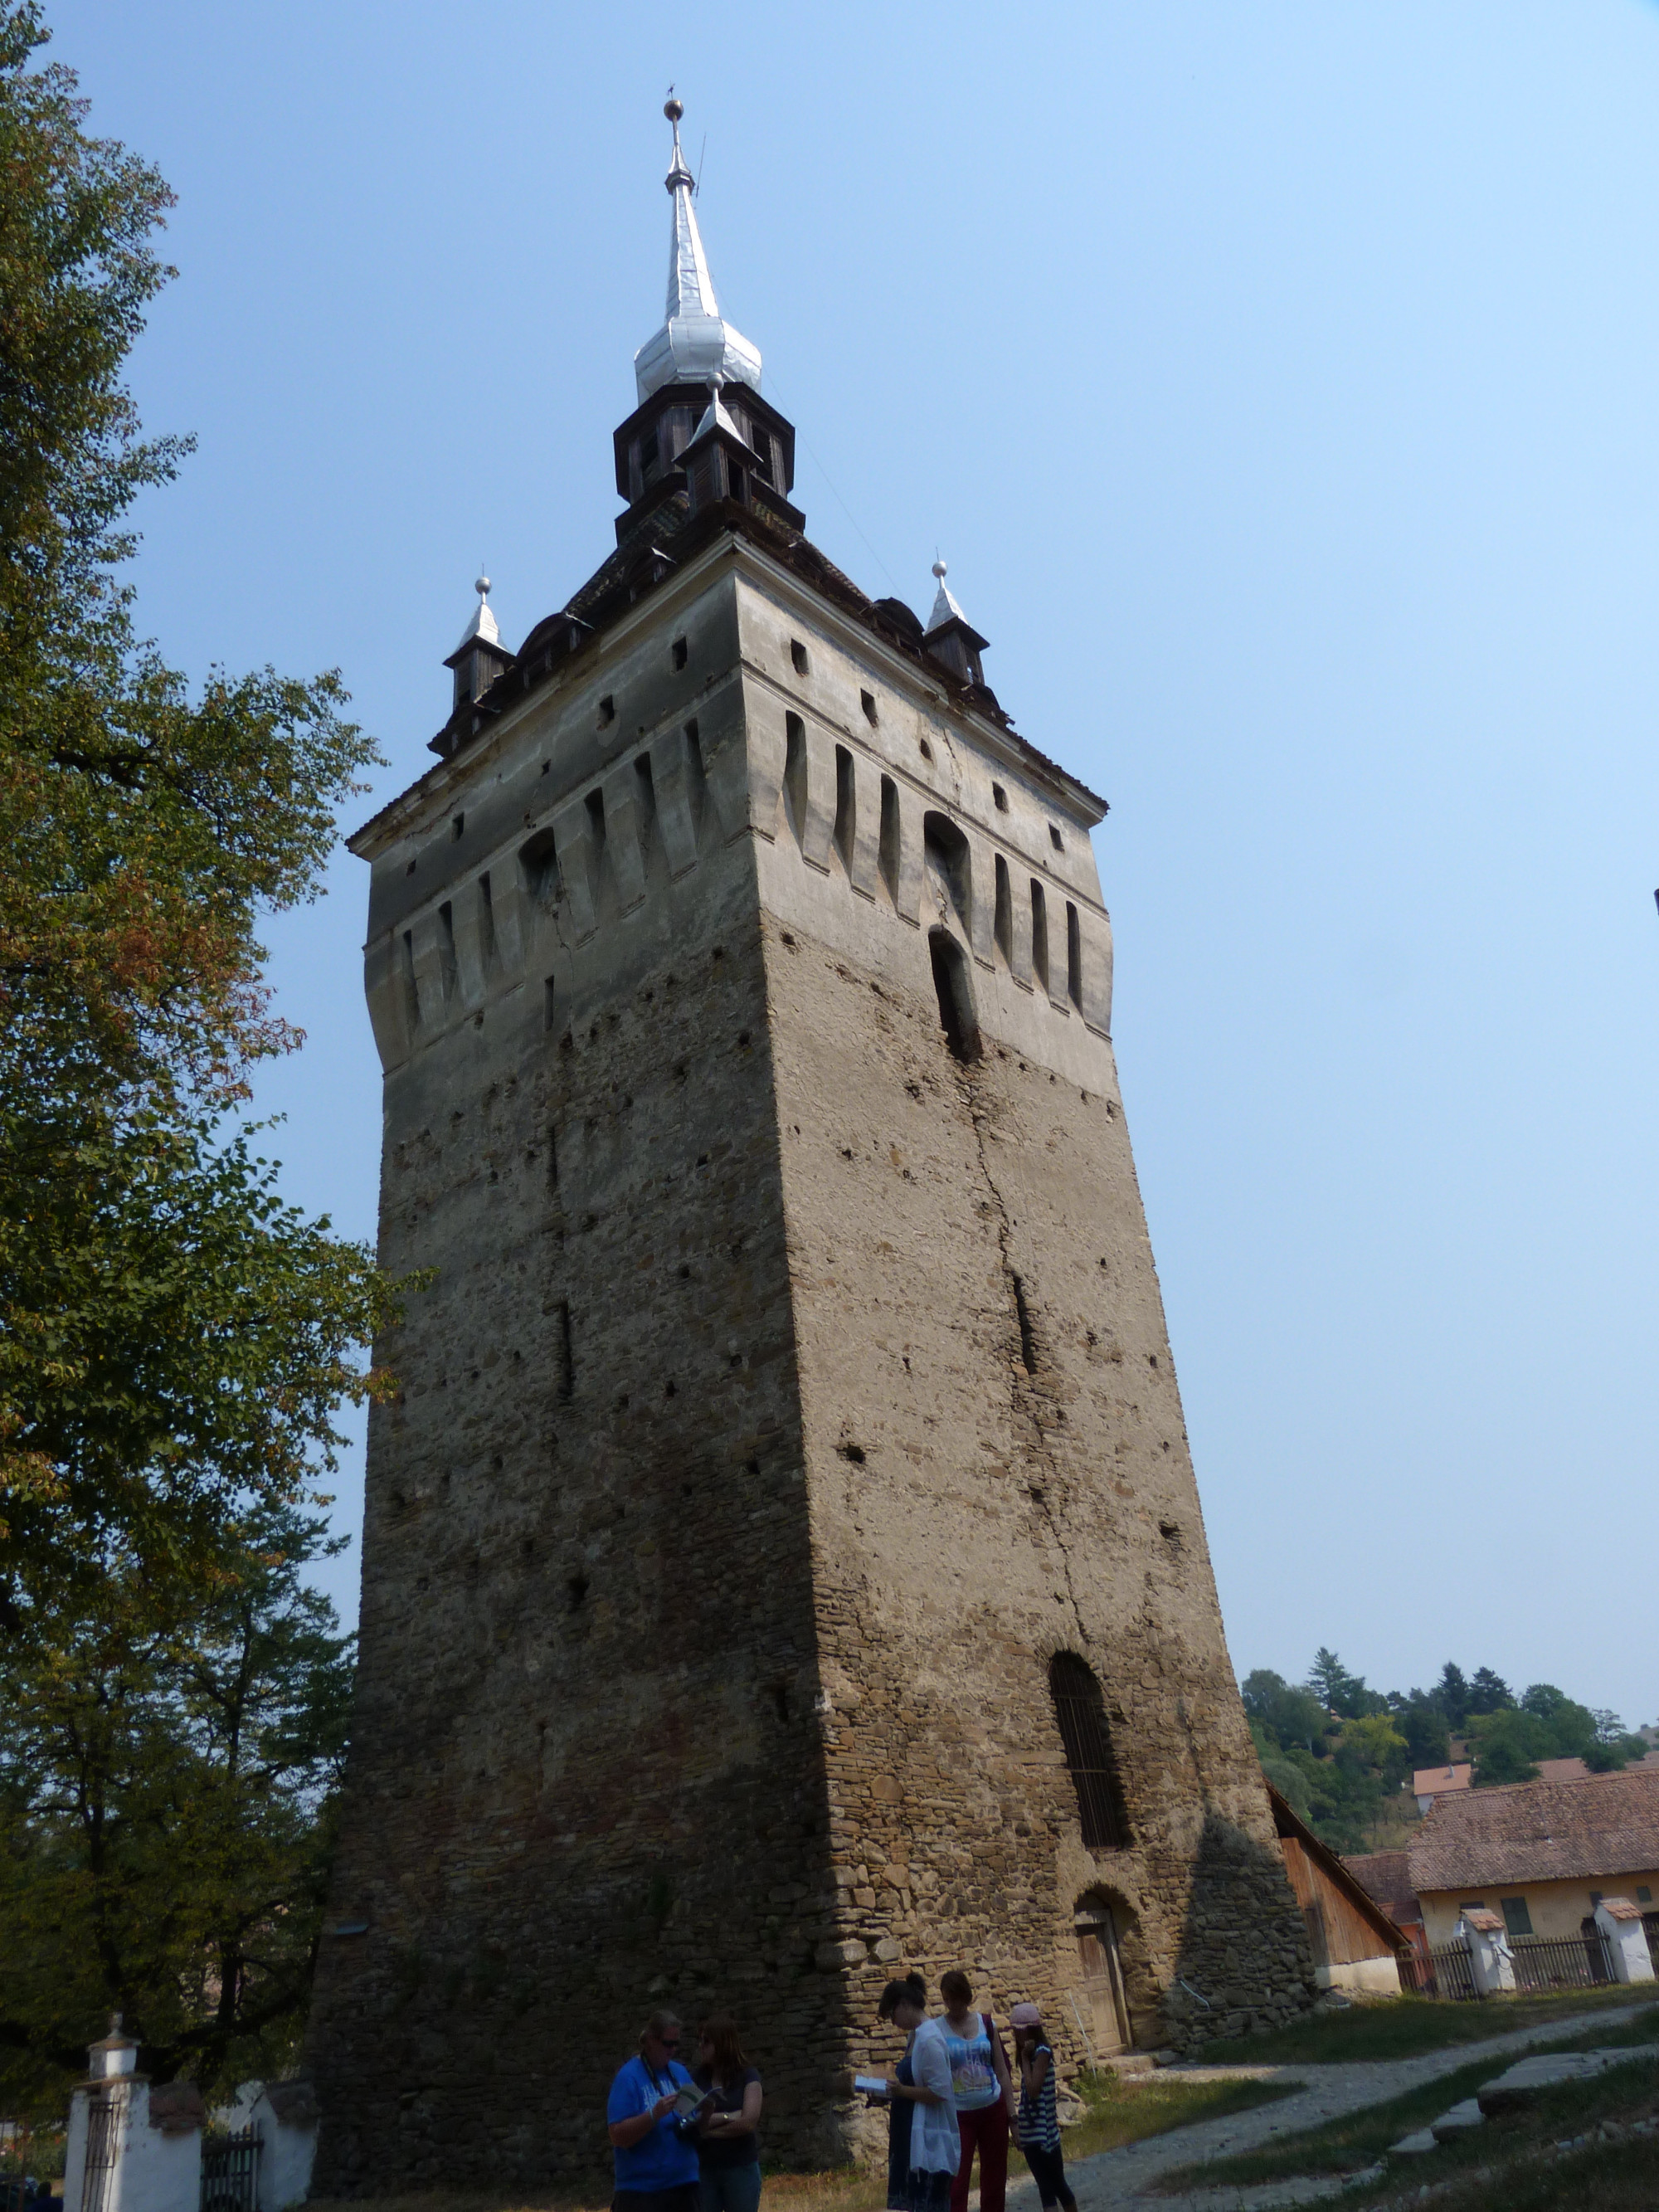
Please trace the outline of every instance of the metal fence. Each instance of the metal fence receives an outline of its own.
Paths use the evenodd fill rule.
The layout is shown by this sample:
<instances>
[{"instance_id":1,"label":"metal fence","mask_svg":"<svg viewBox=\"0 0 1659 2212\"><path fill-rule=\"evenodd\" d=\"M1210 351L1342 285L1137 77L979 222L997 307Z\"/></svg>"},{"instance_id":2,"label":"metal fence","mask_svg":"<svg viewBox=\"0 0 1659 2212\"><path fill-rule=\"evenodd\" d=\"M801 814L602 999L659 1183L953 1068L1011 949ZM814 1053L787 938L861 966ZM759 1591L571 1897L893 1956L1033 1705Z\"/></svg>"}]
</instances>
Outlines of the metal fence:
<instances>
[{"instance_id":1,"label":"metal fence","mask_svg":"<svg viewBox=\"0 0 1659 2212\"><path fill-rule=\"evenodd\" d=\"M202 2145L200 2212L256 2212L259 2142L256 2130L250 2128L230 2134L204 2134Z\"/></svg>"},{"instance_id":2,"label":"metal fence","mask_svg":"<svg viewBox=\"0 0 1659 2212\"><path fill-rule=\"evenodd\" d=\"M82 2212L106 2212L116 2162L118 2124L125 2110L112 2095L94 2093L88 2100L87 2142L82 2202Z\"/></svg>"}]
</instances>

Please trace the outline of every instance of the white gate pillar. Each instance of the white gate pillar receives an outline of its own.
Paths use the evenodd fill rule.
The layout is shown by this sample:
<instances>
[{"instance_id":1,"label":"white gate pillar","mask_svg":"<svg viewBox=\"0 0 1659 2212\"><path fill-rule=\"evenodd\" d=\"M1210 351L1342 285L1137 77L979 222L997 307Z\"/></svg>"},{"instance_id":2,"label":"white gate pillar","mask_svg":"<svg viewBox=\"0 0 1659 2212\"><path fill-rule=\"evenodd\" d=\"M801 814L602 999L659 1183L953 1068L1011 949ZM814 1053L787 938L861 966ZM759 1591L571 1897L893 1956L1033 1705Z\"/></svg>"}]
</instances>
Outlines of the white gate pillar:
<instances>
[{"instance_id":1,"label":"white gate pillar","mask_svg":"<svg viewBox=\"0 0 1659 2212\"><path fill-rule=\"evenodd\" d=\"M1463 1940L1469 1953L1474 1984L1480 1997L1513 1991L1516 1986L1513 1960L1501 1916L1486 1908L1466 1911L1460 1917L1455 1933Z\"/></svg>"},{"instance_id":2,"label":"white gate pillar","mask_svg":"<svg viewBox=\"0 0 1659 2212\"><path fill-rule=\"evenodd\" d=\"M73 2091L65 2165L64 2212L198 2212L200 2194L201 2130L204 2112L199 2093L189 2083L170 2084L153 2091L147 2077L135 2072L137 2045L122 2033L119 2014L112 2016L109 2037L88 2047L89 2078Z\"/></svg>"},{"instance_id":3,"label":"white gate pillar","mask_svg":"<svg viewBox=\"0 0 1659 2212\"><path fill-rule=\"evenodd\" d=\"M258 2134L260 2148L258 2171L258 2212L289 2212L289 2208L302 2203L307 2196L317 2142L319 2110L310 2083L295 2081L271 2085L262 2091L252 2109L252 2124Z\"/></svg>"},{"instance_id":4,"label":"white gate pillar","mask_svg":"<svg viewBox=\"0 0 1659 2212\"><path fill-rule=\"evenodd\" d=\"M1640 1906L1626 1898L1603 1898L1595 1909L1595 1923L1605 1939L1615 1981L1622 1984L1653 1982L1656 1978Z\"/></svg>"}]
</instances>

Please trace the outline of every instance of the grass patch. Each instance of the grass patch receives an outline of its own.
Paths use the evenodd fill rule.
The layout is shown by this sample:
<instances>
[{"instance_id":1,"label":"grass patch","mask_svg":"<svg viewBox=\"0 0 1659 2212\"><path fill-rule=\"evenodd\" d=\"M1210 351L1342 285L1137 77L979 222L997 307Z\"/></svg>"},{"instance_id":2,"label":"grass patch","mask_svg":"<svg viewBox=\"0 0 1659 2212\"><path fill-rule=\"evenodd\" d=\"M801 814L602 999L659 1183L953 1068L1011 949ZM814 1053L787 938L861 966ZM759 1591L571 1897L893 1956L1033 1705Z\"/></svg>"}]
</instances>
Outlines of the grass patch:
<instances>
[{"instance_id":1,"label":"grass patch","mask_svg":"<svg viewBox=\"0 0 1659 2212\"><path fill-rule=\"evenodd\" d=\"M1266 2064L1385 2060L1482 2041L1577 2014L1630 2005L1632 1997L1627 1986L1564 1992L1540 1997L1500 1998L1462 2002L1413 1996L1356 2005L1345 2012L1310 2014L1285 2027L1257 2035L1206 2045L1199 2063Z\"/></svg>"},{"instance_id":2,"label":"grass patch","mask_svg":"<svg viewBox=\"0 0 1659 2212\"><path fill-rule=\"evenodd\" d=\"M1585 2083L1564 2085L1545 2093L1523 2112L1497 2117L1468 2136L1418 2160L1391 2161L1388 2178L1344 2197L1345 2203L1375 2206L1411 2200L1425 2182L1449 2185L1436 2200L1437 2212L1650 2212L1659 2201L1659 2142L1651 2136L1623 2142L1587 2142L1559 2153L1556 2144L1659 2113L1659 2057L1632 2055L1632 2059Z\"/></svg>"},{"instance_id":3,"label":"grass patch","mask_svg":"<svg viewBox=\"0 0 1659 2212\"><path fill-rule=\"evenodd\" d=\"M1255 2149L1187 2166L1163 2176L1154 2186L1167 2194L1182 2189L1253 2185L1291 2178L1353 2173L1376 2162L1402 2136L1426 2126L1452 2106L1469 2097L1512 2061L1487 2057L1442 2075L1386 2103L1370 2106ZM1534 2110L1544 2116L1542 2135L1532 2128L1532 2112L1488 2123L1462 2142L1409 2161L1411 2172L1437 2179L1461 2164L1480 2163L1518 2127L1543 2142L1579 2130L1557 2124L1550 2136L1554 2100L1590 2098L1594 2103L1602 2081L1551 2092ZM1659 2061L1634 2058L1643 2047L1659 2043L1658 2005L1627 2021L1538 2047L1555 2051L1626 2046L1632 2048L1637 2072L1651 2076ZM1607 2079L1621 2081L1629 2069L1620 2067ZM1650 2161L1659 2160L1659 2150L1649 2145ZM1596 2103L1594 2118L1606 2116Z\"/></svg>"},{"instance_id":4,"label":"grass patch","mask_svg":"<svg viewBox=\"0 0 1659 2212\"><path fill-rule=\"evenodd\" d=\"M1167 2072L1126 2078L1108 2072L1078 2075L1072 2086L1085 2105L1085 2117L1064 2131L1061 2146L1068 2166L1082 2159L1200 2120L1223 2118L1281 2098L1304 2086L1299 2081L1241 2080L1202 2082Z\"/></svg>"}]
</instances>

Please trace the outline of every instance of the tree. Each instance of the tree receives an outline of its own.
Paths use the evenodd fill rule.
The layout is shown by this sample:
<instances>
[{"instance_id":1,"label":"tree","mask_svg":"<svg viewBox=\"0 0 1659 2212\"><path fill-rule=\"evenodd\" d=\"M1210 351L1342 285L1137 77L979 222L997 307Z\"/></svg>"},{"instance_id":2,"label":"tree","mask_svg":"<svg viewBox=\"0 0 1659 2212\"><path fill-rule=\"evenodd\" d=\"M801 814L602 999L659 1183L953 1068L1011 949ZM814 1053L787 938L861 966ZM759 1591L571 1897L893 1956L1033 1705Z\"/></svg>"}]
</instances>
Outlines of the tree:
<instances>
[{"instance_id":1,"label":"tree","mask_svg":"<svg viewBox=\"0 0 1659 2212\"><path fill-rule=\"evenodd\" d=\"M1469 1711L1481 1713L1492 1713L1514 1705L1516 1701L1507 1684L1493 1670L1484 1667L1477 1670L1468 1685Z\"/></svg>"},{"instance_id":2,"label":"tree","mask_svg":"<svg viewBox=\"0 0 1659 2212\"><path fill-rule=\"evenodd\" d=\"M1470 1710L1470 1691L1468 1680L1454 1662L1448 1661L1443 1667L1434 1696L1451 1730L1461 1730Z\"/></svg>"},{"instance_id":3,"label":"tree","mask_svg":"<svg viewBox=\"0 0 1659 2212\"><path fill-rule=\"evenodd\" d=\"M1449 1733L1444 1715L1425 1692L1414 1687L1406 1697L1392 1696L1389 1701L1393 1724L1407 1742L1413 1769L1447 1764L1449 1757Z\"/></svg>"},{"instance_id":4,"label":"tree","mask_svg":"<svg viewBox=\"0 0 1659 2212\"><path fill-rule=\"evenodd\" d=\"M1468 1723L1473 1755L1472 1786L1478 1787L1534 1780L1539 1777L1538 1759L1553 1754L1553 1740L1547 1723L1512 1704L1488 1714L1474 1716Z\"/></svg>"},{"instance_id":5,"label":"tree","mask_svg":"<svg viewBox=\"0 0 1659 2212\"><path fill-rule=\"evenodd\" d=\"M206 1119L190 1123L149 1111L83 1116L77 1130L0 1102L0 1185L14 1201L0 1216L0 1304L11 1325L0 1341L0 1394L13 1410L15 1443L47 1471L45 1479L13 1488L0 1547L0 1631L33 1635L57 1608L93 1601L107 1571L112 1534L150 1576L211 1593L231 1571L218 1552L253 1503L292 1503L335 1464L335 1406L370 1389L356 1352L391 1319L395 1301L367 1255L279 1200L274 1166L254 1157L246 1133L222 1141Z\"/></svg>"},{"instance_id":6,"label":"tree","mask_svg":"<svg viewBox=\"0 0 1659 2212\"><path fill-rule=\"evenodd\" d=\"M1321 1747L1329 1725L1327 1714L1317 1698L1306 1690L1287 1683L1282 1676L1271 1670L1255 1670L1246 1678L1240 1692L1248 1717L1269 1731L1279 1747L1298 1745L1311 1752Z\"/></svg>"},{"instance_id":7,"label":"tree","mask_svg":"<svg viewBox=\"0 0 1659 2212\"><path fill-rule=\"evenodd\" d=\"M323 1546L320 1524L277 1508L259 1512L245 1525L235 1572L211 1601L178 1607L173 1585L158 1593L130 1553L112 1556L102 1595L80 1608L58 1610L33 1638L0 1650L0 1693L9 1717L0 1740L0 1923L7 1928L6 1972L0 1979L0 2096L5 2110L53 2113L84 2063L85 2044L112 2008L140 2042L139 2065L161 2081L187 2070L210 2095L250 2075L281 2073L292 2060L325 1901L331 1802L345 1741L351 1683L350 1642L301 1571Z\"/></svg>"},{"instance_id":8,"label":"tree","mask_svg":"<svg viewBox=\"0 0 1659 2212\"><path fill-rule=\"evenodd\" d=\"M1375 1774L1391 1784L1401 1779L1410 1754L1407 1741L1394 1726L1389 1715L1374 1714L1350 1718L1344 1724L1339 1741L1338 1759L1346 1756L1364 1771Z\"/></svg>"},{"instance_id":9,"label":"tree","mask_svg":"<svg viewBox=\"0 0 1659 2212\"><path fill-rule=\"evenodd\" d=\"M138 489L171 478L186 444L143 441L121 370L149 304L171 274L152 246L172 197L156 173L116 143L88 137L70 71L32 64L46 36L37 0L0 3L0 1638L18 1633L34 1601L64 1571L95 1572L100 1548L118 1535L153 1577L201 1572L220 1521L229 1526L245 1492L273 1502L294 1496L307 1442L327 1459L326 1389L270 1401L262 1425L246 1401L254 1370L229 1345L236 1268L246 1265L244 1315L275 1267L288 1269L285 1319L299 1325L340 1396L371 1388L345 1355L385 1309L366 1253L278 1229L279 1258L261 1255L272 1198L240 1167L247 1213L240 1261L231 1257L224 1177L214 1207L218 1305L210 1316L184 1278L198 1255L169 1231L200 1219L212 1116L245 1095L250 1063L295 1041L271 1015L260 971L258 915L313 896L334 834L334 809L374 750L343 719L340 679L212 674L198 697L134 631L131 588L117 574L136 543L119 526ZM159 1399L149 1395L168 1299L171 1318L215 1323L182 1438L172 1434L188 1338L173 1338ZM75 1240L91 1229L93 1261Z\"/></svg>"}]
</instances>

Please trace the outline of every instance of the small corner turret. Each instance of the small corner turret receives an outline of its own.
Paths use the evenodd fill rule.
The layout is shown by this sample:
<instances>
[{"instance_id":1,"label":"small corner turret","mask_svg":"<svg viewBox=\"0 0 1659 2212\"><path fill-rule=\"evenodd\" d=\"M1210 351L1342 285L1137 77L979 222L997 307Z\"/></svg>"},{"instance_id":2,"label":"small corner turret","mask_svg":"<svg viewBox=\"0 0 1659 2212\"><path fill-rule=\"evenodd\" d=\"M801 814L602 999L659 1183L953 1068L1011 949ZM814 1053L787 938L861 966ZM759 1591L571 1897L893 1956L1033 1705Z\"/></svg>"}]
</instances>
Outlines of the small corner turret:
<instances>
[{"instance_id":1,"label":"small corner turret","mask_svg":"<svg viewBox=\"0 0 1659 2212\"><path fill-rule=\"evenodd\" d=\"M454 674L451 718L430 744L430 749L447 757L475 728L478 703L498 678L514 664L514 656L501 641L497 621L487 601L491 585L489 576L481 574L474 582L479 602L457 647L443 662Z\"/></svg>"}]
</instances>

